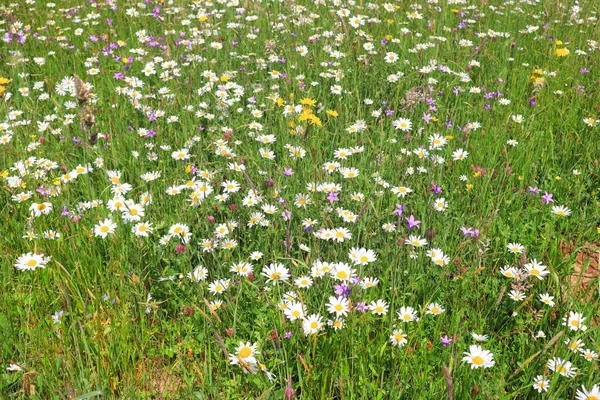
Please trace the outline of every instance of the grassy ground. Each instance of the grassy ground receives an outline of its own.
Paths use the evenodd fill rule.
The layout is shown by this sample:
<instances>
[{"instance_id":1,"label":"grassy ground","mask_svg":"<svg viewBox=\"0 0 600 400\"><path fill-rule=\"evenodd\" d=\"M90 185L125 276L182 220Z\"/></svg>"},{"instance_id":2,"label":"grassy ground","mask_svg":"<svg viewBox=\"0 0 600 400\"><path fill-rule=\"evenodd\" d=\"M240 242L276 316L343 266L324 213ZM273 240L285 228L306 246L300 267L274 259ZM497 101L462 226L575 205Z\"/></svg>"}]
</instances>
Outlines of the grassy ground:
<instances>
[{"instance_id":1,"label":"grassy ground","mask_svg":"<svg viewBox=\"0 0 600 400\"><path fill-rule=\"evenodd\" d=\"M0 6L0 162L1 252L0 284L0 393L2 398L351 398L496 399L597 399L600 346L598 292L599 195L599 27L595 2L404 1L391 3L352 1L85 2L29 0Z\"/></svg>"}]
</instances>

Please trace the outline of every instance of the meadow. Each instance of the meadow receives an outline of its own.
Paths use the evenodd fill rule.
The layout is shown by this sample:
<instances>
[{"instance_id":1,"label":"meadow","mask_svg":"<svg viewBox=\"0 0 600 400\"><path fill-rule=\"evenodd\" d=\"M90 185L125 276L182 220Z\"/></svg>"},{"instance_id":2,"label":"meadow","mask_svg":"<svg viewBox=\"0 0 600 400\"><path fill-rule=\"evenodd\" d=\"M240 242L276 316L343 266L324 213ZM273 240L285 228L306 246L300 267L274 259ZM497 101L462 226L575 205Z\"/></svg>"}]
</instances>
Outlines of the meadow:
<instances>
[{"instance_id":1,"label":"meadow","mask_svg":"<svg viewBox=\"0 0 600 400\"><path fill-rule=\"evenodd\" d=\"M0 4L0 175L0 399L559 399L598 400L600 396L600 320L598 263L600 259L600 28L597 2L556 0L430 0L385 2L356 0L55 1L25 0Z\"/></svg>"}]
</instances>

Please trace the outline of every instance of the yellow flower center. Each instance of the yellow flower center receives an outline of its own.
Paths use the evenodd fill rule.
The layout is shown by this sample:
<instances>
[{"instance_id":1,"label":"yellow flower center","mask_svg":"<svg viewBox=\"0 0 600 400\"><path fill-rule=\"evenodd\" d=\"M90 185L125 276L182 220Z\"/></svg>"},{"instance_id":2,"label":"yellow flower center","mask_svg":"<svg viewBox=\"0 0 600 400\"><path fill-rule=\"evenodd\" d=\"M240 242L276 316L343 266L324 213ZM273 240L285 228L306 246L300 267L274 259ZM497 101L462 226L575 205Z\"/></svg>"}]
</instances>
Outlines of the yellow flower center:
<instances>
[{"instance_id":1,"label":"yellow flower center","mask_svg":"<svg viewBox=\"0 0 600 400\"><path fill-rule=\"evenodd\" d=\"M412 318L410 314L404 314L403 319L406 321L412 320L410 319Z\"/></svg>"},{"instance_id":2,"label":"yellow flower center","mask_svg":"<svg viewBox=\"0 0 600 400\"><path fill-rule=\"evenodd\" d=\"M343 310L343 306L340 304L338 304L334 307L336 311L341 312Z\"/></svg>"},{"instance_id":3,"label":"yellow flower center","mask_svg":"<svg viewBox=\"0 0 600 400\"><path fill-rule=\"evenodd\" d=\"M110 228L108 227L110 226L104 225L100 228L100 230L103 234L104 233L108 232Z\"/></svg>"},{"instance_id":4,"label":"yellow flower center","mask_svg":"<svg viewBox=\"0 0 600 400\"><path fill-rule=\"evenodd\" d=\"M318 322L314 321L312 323L311 321L310 328L313 329L317 329L318 327Z\"/></svg>"},{"instance_id":5,"label":"yellow flower center","mask_svg":"<svg viewBox=\"0 0 600 400\"><path fill-rule=\"evenodd\" d=\"M250 347L244 346L239 352L239 356L242 358L246 358L250 356L252 354L252 350Z\"/></svg>"},{"instance_id":6,"label":"yellow flower center","mask_svg":"<svg viewBox=\"0 0 600 400\"><path fill-rule=\"evenodd\" d=\"M33 267L37 265L37 261L33 259L27 262L27 264L29 267Z\"/></svg>"},{"instance_id":7,"label":"yellow flower center","mask_svg":"<svg viewBox=\"0 0 600 400\"><path fill-rule=\"evenodd\" d=\"M476 356L472 358L473 363L477 365L482 365L484 363L484 359L483 358L479 356Z\"/></svg>"},{"instance_id":8,"label":"yellow flower center","mask_svg":"<svg viewBox=\"0 0 600 400\"><path fill-rule=\"evenodd\" d=\"M343 271L340 271L337 273L337 277L341 279L347 279L348 275L347 272Z\"/></svg>"}]
</instances>

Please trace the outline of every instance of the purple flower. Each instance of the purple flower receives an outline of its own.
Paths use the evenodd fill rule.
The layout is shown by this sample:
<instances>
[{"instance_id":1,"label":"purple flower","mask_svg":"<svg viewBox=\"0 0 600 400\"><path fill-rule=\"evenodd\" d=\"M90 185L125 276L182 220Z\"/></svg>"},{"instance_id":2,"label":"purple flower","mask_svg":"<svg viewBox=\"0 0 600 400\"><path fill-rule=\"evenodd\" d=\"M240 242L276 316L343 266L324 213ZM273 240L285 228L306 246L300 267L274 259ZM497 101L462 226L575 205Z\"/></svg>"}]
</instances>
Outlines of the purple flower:
<instances>
[{"instance_id":1,"label":"purple flower","mask_svg":"<svg viewBox=\"0 0 600 400\"><path fill-rule=\"evenodd\" d=\"M61 214L61 216L68 216L70 214L69 211L68 211L66 206L63 206L63 210Z\"/></svg>"},{"instance_id":2,"label":"purple flower","mask_svg":"<svg viewBox=\"0 0 600 400\"><path fill-rule=\"evenodd\" d=\"M548 192L544 192L546 193L542 196L542 200L543 200L545 204L549 204L550 202L554 202L553 198L553 194L549 194Z\"/></svg>"},{"instance_id":3,"label":"purple flower","mask_svg":"<svg viewBox=\"0 0 600 400\"><path fill-rule=\"evenodd\" d=\"M394 111L390 109L387 109L385 112L386 116L392 116L394 113Z\"/></svg>"},{"instance_id":4,"label":"purple flower","mask_svg":"<svg viewBox=\"0 0 600 400\"><path fill-rule=\"evenodd\" d=\"M367 311L367 307L366 302L358 302L354 304L356 305L355 306L356 310L360 311L360 312L364 313Z\"/></svg>"},{"instance_id":5,"label":"purple flower","mask_svg":"<svg viewBox=\"0 0 600 400\"><path fill-rule=\"evenodd\" d=\"M540 192L541 190L537 187L535 187L529 186L528 189L531 195L534 196Z\"/></svg>"},{"instance_id":6,"label":"purple flower","mask_svg":"<svg viewBox=\"0 0 600 400\"><path fill-rule=\"evenodd\" d=\"M422 221L415 220L413 215L411 214L409 218L405 218L408 224L408 229L410 230L415 227L418 228L421 222Z\"/></svg>"},{"instance_id":7,"label":"purple flower","mask_svg":"<svg viewBox=\"0 0 600 400\"><path fill-rule=\"evenodd\" d=\"M337 283L334 287L334 291L336 295L340 296L344 296L346 297L350 295L352 291L352 289L343 284L337 285Z\"/></svg>"},{"instance_id":8,"label":"purple flower","mask_svg":"<svg viewBox=\"0 0 600 400\"><path fill-rule=\"evenodd\" d=\"M446 335L444 336L440 336L440 340L441 340L443 346L445 347L451 343L452 343L452 338L450 338Z\"/></svg>"},{"instance_id":9,"label":"purple flower","mask_svg":"<svg viewBox=\"0 0 600 400\"><path fill-rule=\"evenodd\" d=\"M284 334L284 338L286 339L290 339L292 336L293 335L292 332L287 332Z\"/></svg>"},{"instance_id":10,"label":"purple flower","mask_svg":"<svg viewBox=\"0 0 600 400\"><path fill-rule=\"evenodd\" d=\"M331 191L327 197L327 198L330 202L330 204L333 204L334 201L338 201L339 199L337 193Z\"/></svg>"},{"instance_id":11,"label":"purple flower","mask_svg":"<svg viewBox=\"0 0 600 400\"><path fill-rule=\"evenodd\" d=\"M442 188L438 186L434 183L432 183L432 189L434 194L436 195L442 192Z\"/></svg>"},{"instance_id":12,"label":"purple flower","mask_svg":"<svg viewBox=\"0 0 600 400\"><path fill-rule=\"evenodd\" d=\"M396 215L401 216L404 210L404 208L402 204L396 204L396 209L391 213L394 214L398 214Z\"/></svg>"},{"instance_id":13,"label":"purple flower","mask_svg":"<svg viewBox=\"0 0 600 400\"><path fill-rule=\"evenodd\" d=\"M473 228L467 228L463 226L460 228L465 237L471 236L474 232L473 233Z\"/></svg>"},{"instance_id":14,"label":"purple flower","mask_svg":"<svg viewBox=\"0 0 600 400\"><path fill-rule=\"evenodd\" d=\"M424 113L423 115L423 119L428 125L429 123L432 119L431 115L427 113Z\"/></svg>"},{"instance_id":15,"label":"purple flower","mask_svg":"<svg viewBox=\"0 0 600 400\"><path fill-rule=\"evenodd\" d=\"M284 210L281 214L284 220L284 221L288 221L291 218L292 214L289 210Z\"/></svg>"},{"instance_id":16,"label":"purple flower","mask_svg":"<svg viewBox=\"0 0 600 400\"><path fill-rule=\"evenodd\" d=\"M581 74L586 74L590 72L590 70L584 67L585 68L581 68L580 71Z\"/></svg>"},{"instance_id":17,"label":"purple flower","mask_svg":"<svg viewBox=\"0 0 600 400\"><path fill-rule=\"evenodd\" d=\"M283 174L284 174L286 178L287 177L291 176L294 172L292 168L284 168Z\"/></svg>"}]
</instances>

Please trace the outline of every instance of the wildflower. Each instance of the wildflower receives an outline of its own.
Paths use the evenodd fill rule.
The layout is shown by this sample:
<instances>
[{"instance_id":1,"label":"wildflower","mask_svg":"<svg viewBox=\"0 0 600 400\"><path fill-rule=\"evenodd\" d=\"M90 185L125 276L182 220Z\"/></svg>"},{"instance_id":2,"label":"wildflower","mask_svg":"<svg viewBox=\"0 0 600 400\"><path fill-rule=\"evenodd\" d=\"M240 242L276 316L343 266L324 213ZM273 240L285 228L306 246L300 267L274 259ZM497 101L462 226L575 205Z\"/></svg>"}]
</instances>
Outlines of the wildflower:
<instances>
[{"instance_id":1,"label":"wildflower","mask_svg":"<svg viewBox=\"0 0 600 400\"><path fill-rule=\"evenodd\" d=\"M95 226L94 231L95 236L99 236L100 237L105 238L110 234L114 234L117 226L110 218L106 218L106 219Z\"/></svg>"},{"instance_id":2,"label":"wildflower","mask_svg":"<svg viewBox=\"0 0 600 400\"><path fill-rule=\"evenodd\" d=\"M323 323L320 315L316 314L313 314L303 319L302 325L305 336L318 333L322 329Z\"/></svg>"},{"instance_id":3,"label":"wildflower","mask_svg":"<svg viewBox=\"0 0 600 400\"><path fill-rule=\"evenodd\" d=\"M333 314L335 313L337 317L343 316L347 316L349 309L349 300L342 296L336 297L330 296L328 304L328 312Z\"/></svg>"},{"instance_id":4,"label":"wildflower","mask_svg":"<svg viewBox=\"0 0 600 400\"><path fill-rule=\"evenodd\" d=\"M576 399L579 400L596 400L600 399L600 388L598 385L594 385L591 390L588 391L585 387L585 386L582 385L582 389L581 390L577 390L576 395Z\"/></svg>"},{"instance_id":5,"label":"wildflower","mask_svg":"<svg viewBox=\"0 0 600 400\"><path fill-rule=\"evenodd\" d=\"M406 307L405 306L401 307L399 312L397 312L398 316L402 322L411 322L415 321L415 322L419 321L419 318L414 308L410 307Z\"/></svg>"},{"instance_id":6,"label":"wildflower","mask_svg":"<svg viewBox=\"0 0 600 400\"><path fill-rule=\"evenodd\" d=\"M369 305L368 308L373 314L380 315L386 315L389 307L388 306L386 302L380 299L376 301L372 301Z\"/></svg>"},{"instance_id":7,"label":"wildflower","mask_svg":"<svg viewBox=\"0 0 600 400\"><path fill-rule=\"evenodd\" d=\"M480 346L476 345L470 345L469 352L465 352L465 357L461 360L470 364L472 369L483 367L484 368L490 368L494 366L495 362L493 359L493 354L487 350L483 350Z\"/></svg>"},{"instance_id":8,"label":"wildflower","mask_svg":"<svg viewBox=\"0 0 600 400\"><path fill-rule=\"evenodd\" d=\"M546 270L547 267L538 262L535 258L533 261L524 265L526 269L530 276L534 276L541 280L550 273L548 270Z\"/></svg>"},{"instance_id":9,"label":"wildflower","mask_svg":"<svg viewBox=\"0 0 600 400\"><path fill-rule=\"evenodd\" d=\"M522 245L518 243L509 243L507 246L508 250L512 253L517 254L521 254L525 249L526 248Z\"/></svg>"},{"instance_id":10,"label":"wildflower","mask_svg":"<svg viewBox=\"0 0 600 400\"><path fill-rule=\"evenodd\" d=\"M397 329L396 331L395 329L390 337L391 344L395 346L402 347L407 343L407 335L403 333L402 329Z\"/></svg>"},{"instance_id":11,"label":"wildflower","mask_svg":"<svg viewBox=\"0 0 600 400\"><path fill-rule=\"evenodd\" d=\"M568 339L564 341L566 342L565 343L569 349L570 350L574 352L580 351L583 346L584 348L584 343L579 339L572 340Z\"/></svg>"},{"instance_id":12,"label":"wildflower","mask_svg":"<svg viewBox=\"0 0 600 400\"><path fill-rule=\"evenodd\" d=\"M235 350L235 355L230 355L231 364L237 364L241 361L248 364L256 364L257 360L256 361L255 355L259 353L257 350L257 344L252 344L249 342L243 343L245 342L240 342L239 346Z\"/></svg>"},{"instance_id":13,"label":"wildflower","mask_svg":"<svg viewBox=\"0 0 600 400\"><path fill-rule=\"evenodd\" d=\"M564 206L553 206L552 208L552 212L557 215L562 216L567 216L571 215L571 210L567 208Z\"/></svg>"},{"instance_id":14,"label":"wildflower","mask_svg":"<svg viewBox=\"0 0 600 400\"><path fill-rule=\"evenodd\" d=\"M563 316L562 322L562 326L568 326L569 329L575 331L579 331L579 330L583 331L587 330L587 326L582 325L586 318L581 314L577 312L570 311L568 318Z\"/></svg>"},{"instance_id":15,"label":"wildflower","mask_svg":"<svg viewBox=\"0 0 600 400\"><path fill-rule=\"evenodd\" d=\"M451 338L446 335L442 336L440 336L440 339L443 346L444 347L448 346L451 342L452 344L452 338Z\"/></svg>"},{"instance_id":16,"label":"wildflower","mask_svg":"<svg viewBox=\"0 0 600 400\"><path fill-rule=\"evenodd\" d=\"M544 294L540 294L540 301L549 306L553 307L555 304L553 300L554 300L554 297L549 295L550 294L546 293Z\"/></svg>"},{"instance_id":17,"label":"wildflower","mask_svg":"<svg viewBox=\"0 0 600 400\"><path fill-rule=\"evenodd\" d=\"M48 202L43 202L45 203L32 203L32 204L29 209L31 213L34 217L38 217L42 215L48 215L52 210L52 204Z\"/></svg>"},{"instance_id":18,"label":"wildflower","mask_svg":"<svg viewBox=\"0 0 600 400\"><path fill-rule=\"evenodd\" d=\"M430 303L429 305L428 303L426 314L437 315L439 315L446 311L438 304L436 303Z\"/></svg>"},{"instance_id":19,"label":"wildflower","mask_svg":"<svg viewBox=\"0 0 600 400\"><path fill-rule=\"evenodd\" d=\"M489 340L487 335L483 335L472 332L471 335L475 341L481 342Z\"/></svg>"},{"instance_id":20,"label":"wildflower","mask_svg":"<svg viewBox=\"0 0 600 400\"><path fill-rule=\"evenodd\" d=\"M405 240L405 244L410 245L413 247L421 247L427 245L428 243L426 239L420 237L420 236L411 235L406 239Z\"/></svg>"},{"instance_id":21,"label":"wildflower","mask_svg":"<svg viewBox=\"0 0 600 400\"><path fill-rule=\"evenodd\" d=\"M543 199L544 204L549 204L550 202L554 202L553 198L552 198L553 196L554 195L547 192L546 191L542 197L542 201Z\"/></svg>"},{"instance_id":22,"label":"wildflower","mask_svg":"<svg viewBox=\"0 0 600 400\"><path fill-rule=\"evenodd\" d=\"M407 222L408 226L409 231L410 230L413 228L419 228L420 226L421 221L415 220L414 216L411 214L409 218L405 218Z\"/></svg>"},{"instance_id":23,"label":"wildflower","mask_svg":"<svg viewBox=\"0 0 600 400\"><path fill-rule=\"evenodd\" d=\"M598 353L597 353L590 349L579 349L581 356L585 358L587 360L586 361L590 362L594 360L598 359Z\"/></svg>"},{"instance_id":24,"label":"wildflower","mask_svg":"<svg viewBox=\"0 0 600 400\"><path fill-rule=\"evenodd\" d=\"M404 210L404 208L402 204L396 204L396 209L391 213L394 214L398 214L396 215L401 216Z\"/></svg>"},{"instance_id":25,"label":"wildflower","mask_svg":"<svg viewBox=\"0 0 600 400\"><path fill-rule=\"evenodd\" d=\"M267 283L271 282L276 283L280 281L284 282L288 280L290 276L289 270L281 264L277 263L273 263L266 267L262 273L262 275L268 278Z\"/></svg>"},{"instance_id":26,"label":"wildflower","mask_svg":"<svg viewBox=\"0 0 600 400\"><path fill-rule=\"evenodd\" d=\"M366 265L377 260L376 255L373 250L361 248L361 249L356 248L352 248L350 251L349 256L352 262L356 265Z\"/></svg>"},{"instance_id":27,"label":"wildflower","mask_svg":"<svg viewBox=\"0 0 600 400\"><path fill-rule=\"evenodd\" d=\"M548 379L546 379L543 375L539 375L534 379L533 388L536 390L540 393L543 391L546 392L548 391L549 383L550 383Z\"/></svg>"},{"instance_id":28,"label":"wildflower","mask_svg":"<svg viewBox=\"0 0 600 400\"><path fill-rule=\"evenodd\" d=\"M577 368L573 367L571 362L557 358L553 358L548 361L547 365L550 370L558 373L563 376L572 377L575 375Z\"/></svg>"},{"instance_id":29,"label":"wildflower","mask_svg":"<svg viewBox=\"0 0 600 400\"><path fill-rule=\"evenodd\" d=\"M32 271L38 268L45 268L47 264L51 259L51 257L33 253L26 253L17 258L14 265L17 269L21 271L30 270Z\"/></svg>"}]
</instances>

